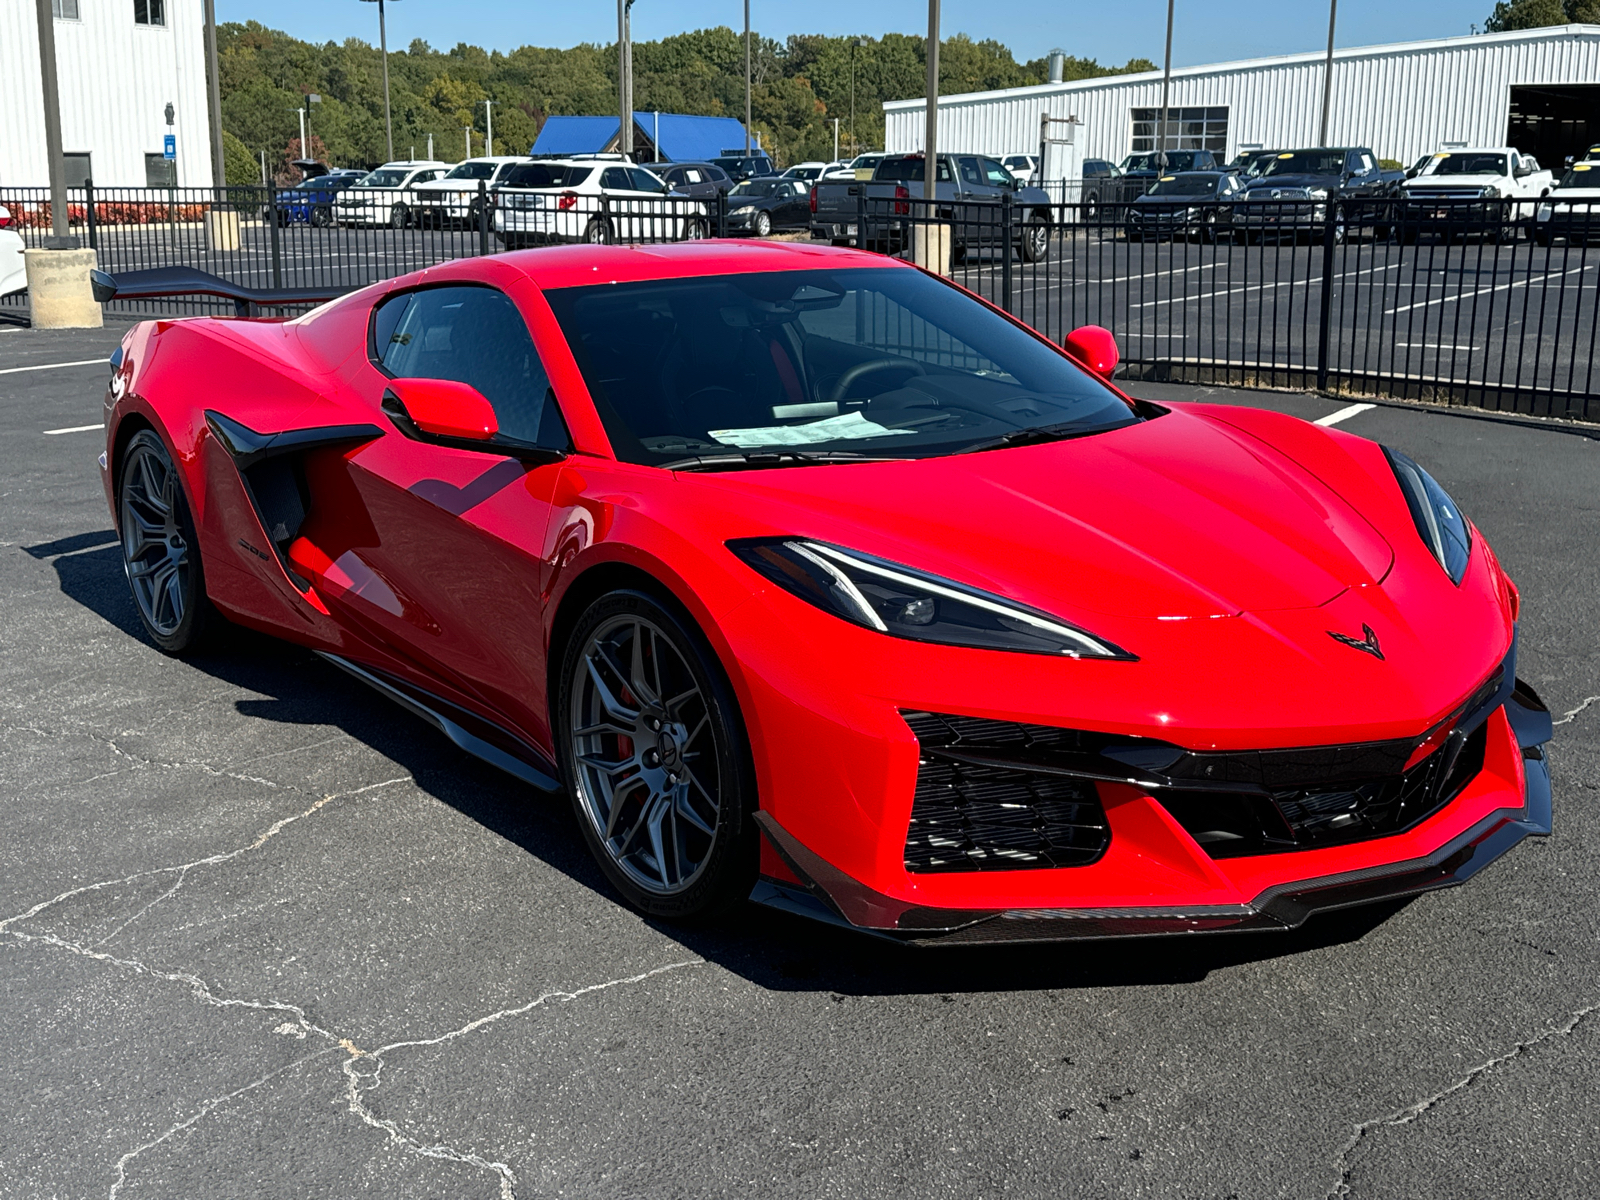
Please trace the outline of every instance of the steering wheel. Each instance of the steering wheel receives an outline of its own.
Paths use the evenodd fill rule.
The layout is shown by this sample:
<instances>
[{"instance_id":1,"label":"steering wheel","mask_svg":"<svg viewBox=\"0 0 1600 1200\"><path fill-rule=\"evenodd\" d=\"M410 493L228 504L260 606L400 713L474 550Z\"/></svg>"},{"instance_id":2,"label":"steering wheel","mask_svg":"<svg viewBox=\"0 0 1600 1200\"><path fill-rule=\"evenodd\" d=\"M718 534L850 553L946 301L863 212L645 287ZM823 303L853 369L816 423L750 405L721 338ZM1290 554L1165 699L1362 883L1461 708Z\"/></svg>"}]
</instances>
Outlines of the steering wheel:
<instances>
[{"instance_id":1,"label":"steering wheel","mask_svg":"<svg viewBox=\"0 0 1600 1200\"><path fill-rule=\"evenodd\" d=\"M843 401L851 386L865 375L882 370L899 369L909 370L913 375L925 375L926 371L921 364L915 361L897 358L881 358L858 363L848 368L835 382L828 398L835 403Z\"/></svg>"}]
</instances>

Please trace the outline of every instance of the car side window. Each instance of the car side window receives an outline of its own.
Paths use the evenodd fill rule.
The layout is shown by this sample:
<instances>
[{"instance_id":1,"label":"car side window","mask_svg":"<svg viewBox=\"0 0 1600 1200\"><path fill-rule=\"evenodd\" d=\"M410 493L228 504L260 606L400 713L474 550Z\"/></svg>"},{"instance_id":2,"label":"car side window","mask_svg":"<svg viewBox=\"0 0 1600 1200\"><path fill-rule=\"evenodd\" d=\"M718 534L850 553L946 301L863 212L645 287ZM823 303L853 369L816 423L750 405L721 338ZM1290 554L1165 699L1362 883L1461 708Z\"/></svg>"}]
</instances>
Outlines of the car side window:
<instances>
[{"instance_id":1,"label":"car side window","mask_svg":"<svg viewBox=\"0 0 1600 1200\"><path fill-rule=\"evenodd\" d=\"M700 170L692 168L687 168L679 173L680 179L679 181L691 184L699 184L706 181Z\"/></svg>"},{"instance_id":2,"label":"car side window","mask_svg":"<svg viewBox=\"0 0 1600 1200\"><path fill-rule=\"evenodd\" d=\"M601 187L605 189L618 190L631 190L626 172L620 167L609 167L602 172L601 181Z\"/></svg>"},{"instance_id":3,"label":"car side window","mask_svg":"<svg viewBox=\"0 0 1600 1200\"><path fill-rule=\"evenodd\" d=\"M981 159L980 163L985 176L985 182L990 186L1008 188L1012 185L1014 177L998 162L988 159ZM1025 162L1018 166L1026 166Z\"/></svg>"},{"instance_id":4,"label":"car side window","mask_svg":"<svg viewBox=\"0 0 1600 1200\"><path fill-rule=\"evenodd\" d=\"M661 184L648 172L639 168L628 168L627 172L632 190L645 192L658 193L662 191Z\"/></svg>"},{"instance_id":5,"label":"car side window","mask_svg":"<svg viewBox=\"0 0 1600 1200\"><path fill-rule=\"evenodd\" d=\"M984 182L983 176L976 157L960 157L957 162L960 179L963 184L980 185Z\"/></svg>"},{"instance_id":6,"label":"car side window","mask_svg":"<svg viewBox=\"0 0 1600 1200\"><path fill-rule=\"evenodd\" d=\"M446 379L468 384L480 392L494 408L502 436L529 444L565 447L567 438L546 374L522 316L507 296L491 287L468 285L429 288L387 299L379 306L373 321L373 354L384 371L394 377Z\"/></svg>"}]
</instances>

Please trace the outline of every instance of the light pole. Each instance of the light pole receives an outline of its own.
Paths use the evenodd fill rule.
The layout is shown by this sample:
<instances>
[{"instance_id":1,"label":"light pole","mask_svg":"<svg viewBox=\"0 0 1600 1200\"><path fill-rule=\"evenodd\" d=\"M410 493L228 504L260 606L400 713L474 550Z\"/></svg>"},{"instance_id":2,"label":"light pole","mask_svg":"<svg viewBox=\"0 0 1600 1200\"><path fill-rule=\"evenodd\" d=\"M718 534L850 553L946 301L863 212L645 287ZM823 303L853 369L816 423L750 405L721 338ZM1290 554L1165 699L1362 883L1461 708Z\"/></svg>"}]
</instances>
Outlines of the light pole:
<instances>
[{"instance_id":1,"label":"light pole","mask_svg":"<svg viewBox=\"0 0 1600 1200\"><path fill-rule=\"evenodd\" d=\"M485 157L493 157L493 141L492 108L494 101L487 99L483 102L486 107L486 124Z\"/></svg>"},{"instance_id":2,"label":"light pole","mask_svg":"<svg viewBox=\"0 0 1600 1200\"><path fill-rule=\"evenodd\" d=\"M226 194L221 190L227 185L224 147L222 143L222 133L216 37L215 0L204 0L203 13L207 62L208 118L212 154L213 185L217 190L215 196L220 203Z\"/></svg>"},{"instance_id":3,"label":"light pole","mask_svg":"<svg viewBox=\"0 0 1600 1200\"><path fill-rule=\"evenodd\" d=\"M925 136L925 175L924 198L929 204L928 213L933 216L937 210L933 203L937 198L936 188L937 174L937 127L939 84L939 46L940 0L929 0L928 16L927 67L927 98Z\"/></svg>"},{"instance_id":4,"label":"light pole","mask_svg":"<svg viewBox=\"0 0 1600 1200\"><path fill-rule=\"evenodd\" d=\"M464 126L465 152L464 159L469 159L472 157L471 144L471 126Z\"/></svg>"},{"instance_id":5,"label":"light pole","mask_svg":"<svg viewBox=\"0 0 1600 1200\"><path fill-rule=\"evenodd\" d=\"M839 144L839 117L832 118L833 132L833 147L832 156L829 162L837 162L839 158L838 152Z\"/></svg>"},{"instance_id":6,"label":"light pole","mask_svg":"<svg viewBox=\"0 0 1600 1200\"><path fill-rule=\"evenodd\" d=\"M68 204L59 102L54 34L54 12L51 0L37 0L36 8L43 94L48 175L50 184L52 229L51 248L70 247L68 228Z\"/></svg>"},{"instance_id":7,"label":"light pole","mask_svg":"<svg viewBox=\"0 0 1600 1200\"><path fill-rule=\"evenodd\" d=\"M393 161L394 157L386 42L386 29L384 0L375 0L378 6L380 34L380 52L382 63L382 76L384 99L386 138L386 161Z\"/></svg>"},{"instance_id":8,"label":"light pole","mask_svg":"<svg viewBox=\"0 0 1600 1200\"><path fill-rule=\"evenodd\" d=\"M1171 53L1175 0L1168 0L1168 10L1162 96L1161 119L1157 142L1158 166L1164 169L1166 162L1165 152L1169 119L1169 108Z\"/></svg>"},{"instance_id":9,"label":"light pole","mask_svg":"<svg viewBox=\"0 0 1600 1200\"><path fill-rule=\"evenodd\" d=\"M744 116L745 136L744 156L749 157L751 148L750 128L752 116L751 94L752 90L751 28L750 21L750 0L744 0L745 80L745 112Z\"/></svg>"},{"instance_id":10,"label":"light pole","mask_svg":"<svg viewBox=\"0 0 1600 1200\"><path fill-rule=\"evenodd\" d=\"M302 127L302 157L311 158L308 138L315 136L310 124L310 105L321 102L321 94L309 93L305 96L304 105L305 115Z\"/></svg>"},{"instance_id":11,"label":"light pole","mask_svg":"<svg viewBox=\"0 0 1600 1200\"><path fill-rule=\"evenodd\" d=\"M1329 114L1330 106L1336 14L1336 0L1330 0L1330 14L1321 117L1319 147L1326 147L1328 143Z\"/></svg>"},{"instance_id":12,"label":"light pole","mask_svg":"<svg viewBox=\"0 0 1600 1200\"><path fill-rule=\"evenodd\" d=\"M618 151L630 159L633 146L633 105L631 27L631 8L634 0L618 0L619 68L619 112Z\"/></svg>"},{"instance_id":13,"label":"light pole","mask_svg":"<svg viewBox=\"0 0 1600 1200\"><path fill-rule=\"evenodd\" d=\"M299 118L299 134L300 158L307 158L306 130L305 107L301 105L292 110L297 113Z\"/></svg>"}]
</instances>

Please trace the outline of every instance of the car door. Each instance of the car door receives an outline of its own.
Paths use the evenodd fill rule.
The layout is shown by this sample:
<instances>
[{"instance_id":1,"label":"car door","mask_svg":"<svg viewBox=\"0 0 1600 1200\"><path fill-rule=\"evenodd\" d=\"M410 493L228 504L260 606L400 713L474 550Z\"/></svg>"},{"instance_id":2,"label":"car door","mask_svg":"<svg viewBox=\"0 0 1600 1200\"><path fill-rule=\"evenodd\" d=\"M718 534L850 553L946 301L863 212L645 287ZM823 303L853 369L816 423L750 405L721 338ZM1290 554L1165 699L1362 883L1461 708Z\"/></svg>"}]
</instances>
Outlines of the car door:
<instances>
[{"instance_id":1,"label":"car door","mask_svg":"<svg viewBox=\"0 0 1600 1200\"><path fill-rule=\"evenodd\" d=\"M539 462L510 455L504 448L463 449L410 439L385 414L374 421L394 431L324 466L307 484L315 500L300 541L291 548L290 559L352 624L435 678L541 738L547 734L542 609L544 545L561 464L546 453ZM437 378L471 384L493 405L502 436L556 452L567 448L567 432L534 341L517 306L506 293L488 286L451 283L385 297L374 311L369 362L356 368L359 389L368 392L376 417L390 378Z\"/></svg>"},{"instance_id":2,"label":"car door","mask_svg":"<svg viewBox=\"0 0 1600 1200\"><path fill-rule=\"evenodd\" d=\"M774 226L788 229L803 228L809 226L809 197L810 185L802 180L795 180L790 182L787 192L778 211L774 213Z\"/></svg>"}]
</instances>

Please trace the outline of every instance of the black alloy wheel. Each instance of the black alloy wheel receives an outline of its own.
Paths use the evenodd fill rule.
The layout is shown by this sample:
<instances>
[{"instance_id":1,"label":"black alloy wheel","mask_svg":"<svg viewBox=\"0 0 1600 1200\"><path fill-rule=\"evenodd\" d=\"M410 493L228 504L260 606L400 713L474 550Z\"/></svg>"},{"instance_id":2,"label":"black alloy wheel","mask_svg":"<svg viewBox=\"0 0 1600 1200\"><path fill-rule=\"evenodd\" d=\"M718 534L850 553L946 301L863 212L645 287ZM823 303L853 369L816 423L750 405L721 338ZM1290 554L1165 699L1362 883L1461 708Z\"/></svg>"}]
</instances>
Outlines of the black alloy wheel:
<instances>
[{"instance_id":1,"label":"black alloy wheel","mask_svg":"<svg viewBox=\"0 0 1600 1200\"><path fill-rule=\"evenodd\" d=\"M716 916L745 901L756 878L755 786L742 723L732 691L703 636L657 599L639 591L619 590L603 595L584 612L568 641L562 662L555 738L563 772L585 840L608 879L634 907L655 916L684 920Z\"/></svg>"},{"instance_id":2,"label":"black alloy wheel","mask_svg":"<svg viewBox=\"0 0 1600 1200\"><path fill-rule=\"evenodd\" d=\"M332 224L332 216L328 206L318 205L313 207L310 216L310 225L324 229Z\"/></svg>"},{"instance_id":3,"label":"black alloy wheel","mask_svg":"<svg viewBox=\"0 0 1600 1200\"><path fill-rule=\"evenodd\" d=\"M117 487L117 508L121 549L125 572L140 619L151 640L163 651L178 656L198 645L220 620L206 595L200 553L190 510L179 473L168 450L157 434L148 429L137 432L123 451Z\"/></svg>"},{"instance_id":4,"label":"black alloy wheel","mask_svg":"<svg viewBox=\"0 0 1600 1200\"><path fill-rule=\"evenodd\" d=\"M406 204L396 202L392 207L388 222L390 227L396 229L404 229L409 223L409 214Z\"/></svg>"}]
</instances>

